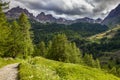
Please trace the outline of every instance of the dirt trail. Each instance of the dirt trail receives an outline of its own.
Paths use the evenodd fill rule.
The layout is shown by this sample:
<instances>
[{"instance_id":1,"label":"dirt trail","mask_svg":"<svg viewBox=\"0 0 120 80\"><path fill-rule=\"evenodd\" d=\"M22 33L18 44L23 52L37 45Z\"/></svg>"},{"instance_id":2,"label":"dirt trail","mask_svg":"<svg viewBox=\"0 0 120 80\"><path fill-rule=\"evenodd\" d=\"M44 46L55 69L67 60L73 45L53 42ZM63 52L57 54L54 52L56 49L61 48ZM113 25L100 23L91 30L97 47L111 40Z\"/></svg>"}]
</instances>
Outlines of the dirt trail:
<instances>
[{"instance_id":1,"label":"dirt trail","mask_svg":"<svg viewBox=\"0 0 120 80\"><path fill-rule=\"evenodd\" d=\"M18 80L18 67L19 63L14 63L16 64L11 64L4 67L0 69L0 80Z\"/></svg>"}]
</instances>

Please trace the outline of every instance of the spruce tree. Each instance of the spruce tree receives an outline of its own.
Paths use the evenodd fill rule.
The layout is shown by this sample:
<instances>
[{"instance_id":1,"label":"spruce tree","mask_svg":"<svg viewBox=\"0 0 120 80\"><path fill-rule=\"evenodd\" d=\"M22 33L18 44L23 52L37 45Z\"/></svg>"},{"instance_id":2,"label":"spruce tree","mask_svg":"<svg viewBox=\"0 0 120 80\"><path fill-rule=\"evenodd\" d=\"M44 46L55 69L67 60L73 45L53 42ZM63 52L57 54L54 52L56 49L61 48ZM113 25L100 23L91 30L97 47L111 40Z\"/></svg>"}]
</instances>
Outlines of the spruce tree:
<instances>
[{"instance_id":1,"label":"spruce tree","mask_svg":"<svg viewBox=\"0 0 120 80\"><path fill-rule=\"evenodd\" d=\"M6 17L4 13L3 12L2 6L5 6L1 4L3 3L0 2L0 54L2 57L7 49L8 35L9 37L10 32L10 28L8 26L10 25L8 25Z\"/></svg>"},{"instance_id":2,"label":"spruce tree","mask_svg":"<svg viewBox=\"0 0 120 80\"><path fill-rule=\"evenodd\" d=\"M117 74L120 78L120 68L118 68L117 70Z\"/></svg>"},{"instance_id":3,"label":"spruce tree","mask_svg":"<svg viewBox=\"0 0 120 80\"><path fill-rule=\"evenodd\" d=\"M37 53L35 53L35 56L41 56L46 57L47 50L46 47L45 43L42 41L38 44L37 49Z\"/></svg>"},{"instance_id":4,"label":"spruce tree","mask_svg":"<svg viewBox=\"0 0 120 80\"><path fill-rule=\"evenodd\" d=\"M100 61L97 59L95 60L96 64L95 67L101 69Z\"/></svg>"},{"instance_id":5,"label":"spruce tree","mask_svg":"<svg viewBox=\"0 0 120 80\"><path fill-rule=\"evenodd\" d=\"M49 58L50 58L52 49L52 41L49 41L47 47L47 52L46 57Z\"/></svg>"},{"instance_id":6,"label":"spruce tree","mask_svg":"<svg viewBox=\"0 0 120 80\"><path fill-rule=\"evenodd\" d=\"M110 71L110 73L115 74L117 73L116 67L113 67Z\"/></svg>"},{"instance_id":7,"label":"spruce tree","mask_svg":"<svg viewBox=\"0 0 120 80\"><path fill-rule=\"evenodd\" d=\"M10 27L11 31L9 37L8 47L8 51L7 51L5 55L4 53L4 56L13 57L14 58L21 53L20 51L21 47L20 49L21 44L20 43L20 38L22 38L18 35L20 35L20 27L17 22L18 21L13 21Z\"/></svg>"},{"instance_id":8,"label":"spruce tree","mask_svg":"<svg viewBox=\"0 0 120 80\"><path fill-rule=\"evenodd\" d=\"M22 44L21 47L22 50L21 51L24 57L26 57L32 54L33 54L34 48L32 42L30 30L31 27L28 19L26 15L27 14L22 13L21 16L20 16L18 21L20 26L20 37L21 37L20 41L21 39L20 43Z\"/></svg>"},{"instance_id":9,"label":"spruce tree","mask_svg":"<svg viewBox=\"0 0 120 80\"><path fill-rule=\"evenodd\" d=\"M81 54L79 49L76 47L75 43L72 43L68 41L66 35L64 34L60 34L56 35L53 39L51 43L49 43L48 52L48 58L59 61L65 62L78 63L79 62L81 57L80 58L80 54Z\"/></svg>"},{"instance_id":10,"label":"spruce tree","mask_svg":"<svg viewBox=\"0 0 120 80\"><path fill-rule=\"evenodd\" d=\"M94 67L95 63L95 61L93 59L92 55L86 54L85 55L83 59L85 64L88 66Z\"/></svg>"},{"instance_id":11,"label":"spruce tree","mask_svg":"<svg viewBox=\"0 0 120 80\"><path fill-rule=\"evenodd\" d=\"M58 34L58 35L54 37L52 41L52 45L51 52L49 57L52 59L59 61L67 61L67 53L65 53L65 46L68 42L66 36L64 34L60 35L62 34Z\"/></svg>"}]
</instances>

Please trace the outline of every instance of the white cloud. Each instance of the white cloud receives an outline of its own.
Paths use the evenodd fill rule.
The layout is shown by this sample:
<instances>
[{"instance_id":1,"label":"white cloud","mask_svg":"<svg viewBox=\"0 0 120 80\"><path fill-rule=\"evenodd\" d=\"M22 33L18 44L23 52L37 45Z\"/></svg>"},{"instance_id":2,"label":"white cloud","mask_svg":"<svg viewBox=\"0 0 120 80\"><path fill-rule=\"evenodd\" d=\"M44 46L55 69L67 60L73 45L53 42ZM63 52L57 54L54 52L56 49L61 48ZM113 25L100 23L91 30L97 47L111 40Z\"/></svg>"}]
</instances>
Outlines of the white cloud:
<instances>
[{"instance_id":1,"label":"white cloud","mask_svg":"<svg viewBox=\"0 0 120 80\"><path fill-rule=\"evenodd\" d=\"M58 17L62 16L60 17L72 18L87 17L95 18L99 17L103 18L107 15L109 11L117 6L120 2L120 0L115 0L117 1L111 0L5 0L7 1L11 1L10 5L11 9L13 7L19 6L23 8L27 8L30 12L34 13L34 15L36 15L43 11L47 13L50 13L57 17Z\"/></svg>"}]
</instances>

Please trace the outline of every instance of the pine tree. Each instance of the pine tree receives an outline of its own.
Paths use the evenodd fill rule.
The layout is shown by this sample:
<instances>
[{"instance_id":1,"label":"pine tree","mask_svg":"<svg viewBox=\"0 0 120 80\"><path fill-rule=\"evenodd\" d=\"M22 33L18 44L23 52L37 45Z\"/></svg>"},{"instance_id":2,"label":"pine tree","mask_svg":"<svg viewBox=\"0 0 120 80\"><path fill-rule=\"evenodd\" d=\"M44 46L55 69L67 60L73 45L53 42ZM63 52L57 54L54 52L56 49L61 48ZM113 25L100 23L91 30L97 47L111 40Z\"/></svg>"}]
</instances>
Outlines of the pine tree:
<instances>
[{"instance_id":1,"label":"pine tree","mask_svg":"<svg viewBox=\"0 0 120 80\"><path fill-rule=\"evenodd\" d=\"M2 10L2 7L0 5L0 40L4 40L7 36L6 37L7 31L7 20L5 15Z\"/></svg>"},{"instance_id":2,"label":"pine tree","mask_svg":"<svg viewBox=\"0 0 120 80\"><path fill-rule=\"evenodd\" d=\"M98 59L94 60L92 55L86 54L85 55L83 58L84 64L88 66L96 68L100 68L100 63Z\"/></svg>"},{"instance_id":3,"label":"pine tree","mask_svg":"<svg viewBox=\"0 0 120 80\"><path fill-rule=\"evenodd\" d=\"M77 48L75 43L70 43L66 45L66 51L69 55L68 54L69 58L69 62L74 63L80 63L82 61L81 58L81 53L79 49L80 48Z\"/></svg>"},{"instance_id":4,"label":"pine tree","mask_svg":"<svg viewBox=\"0 0 120 80\"><path fill-rule=\"evenodd\" d=\"M4 53L4 56L8 57L6 56L11 57L15 58L19 53L20 55L20 44L21 46L20 41L20 35L19 37L20 33L20 27L17 22L18 21L13 21L10 28L11 28L11 32L9 36L9 42L7 43L8 45L8 50L5 55Z\"/></svg>"},{"instance_id":5,"label":"pine tree","mask_svg":"<svg viewBox=\"0 0 120 80\"><path fill-rule=\"evenodd\" d=\"M95 67L101 69L100 61L97 59L95 60L96 64Z\"/></svg>"},{"instance_id":6,"label":"pine tree","mask_svg":"<svg viewBox=\"0 0 120 80\"><path fill-rule=\"evenodd\" d=\"M48 59L51 55L52 45L52 41L49 41L47 47L47 52L46 56Z\"/></svg>"},{"instance_id":7,"label":"pine tree","mask_svg":"<svg viewBox=\"0 0 120 80\"><path fill-rule=\"evenodd\" d=\"M24 13L22 13L18 21L19 21L20 29L21 30L20 34L21 40L20 38L21 42L19 42L23 45L21 47L23 56L26 57L32 54L33 54L34 49L31 38L30 31L30 25L29 21L27 17Z\"/></svg>"},{"instance_id":8,"label":"pine tree","mask_svg":"<svg viewBox=\"0 0 120 80\"><path fill-rule=\"evenodd\" d=\"M7 47L8 37L10 33L10 28L8 26L10 25L8 25L6 17L4 13L3 12L2 6L6 6L4 5L0 2L0 55L3 56L5 51L7 50Z\"/></svg>"},{"instance_id":9,"label":"pine tree","mask_svg":"<svg viewBox=\"0 0 120 80\"><path fill-rule=\"evenodd\" d=\"M72 43L73 54L72 52L73 56L72 54L71 58L74 57L75 57L74 60L74 62L81 62L82 60L81 61L82 53L80 51L79 47L78 49L75 43Z\"/></svg>"},{"instance_id":10,"label":"pine tree","mask_svg":"<svg viewBox=\"0 0 120 80\"><path fill-rule=\"evenodd\" d=\"M110 71L110 73L115 74L117 73L116 67L113 67Z\"/></svg>"},{"instance_id":11,"label":"pine tree","mask_svg":"<svg viewBox=\"0 0 120 80\"><path fill-rule=\"evenodd\" d=\"M67 59L66 55L67 57L67 54L65 52L65 44L68 43L66 36L64 34L60 35L62 34L58 34L58 35L54 37L52 41L52 45L51 52L49 57L55 60L60 61L66 61Z\"/></svg>"},{"instance_id":12,"label":"pine tree","mask_svg":"<svg viewBox=\"0 0 120 80\"><path fill-rule=\"evenodd\" d=\"M37 47L37 54L36 52L37 55L35 56L41 56L46 57L47 50L46 47L45 43L43 41L39 43Z\"/></svg>"},{"instance_id":13,"label":"pine tree","mask_svg":"<svg viewBox=\"0 0 120 80\"><path fill-rule=\"evenodd\" d=\"M120 68L118 68L117 73L117 74L120 78Z\"/></svg>"},{"instance_id":14,"label":"pine tree","mask_svg":"<svg viewBox=\"0 0 120 80\"><path fill-rule=\"evenodd\" d=\"M65 62L78 63L80 60L80 54L81 54L79 49L76 47L75 43L72 43L68 41L66 35L64 34L59 34L55 36L52 41L49 45L48 50L48 58L59 61Z\"/></svg>"}]
</instances>

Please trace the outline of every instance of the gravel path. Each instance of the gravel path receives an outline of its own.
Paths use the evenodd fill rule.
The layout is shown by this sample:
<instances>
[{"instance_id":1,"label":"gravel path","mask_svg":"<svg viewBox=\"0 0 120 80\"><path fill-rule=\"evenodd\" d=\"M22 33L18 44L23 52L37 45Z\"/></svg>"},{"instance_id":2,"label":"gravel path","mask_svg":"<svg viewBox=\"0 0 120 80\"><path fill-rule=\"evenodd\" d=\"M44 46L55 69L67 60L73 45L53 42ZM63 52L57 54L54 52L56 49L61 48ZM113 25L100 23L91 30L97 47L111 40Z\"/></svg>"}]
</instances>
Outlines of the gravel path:
<instances>
[{"instance_id":1,"label":"gravel path","mask_svg":"<svg viewBox=\"0 0 120 80\"><path fill-rule=\"evenodd\" d=\"M18 80L18 67L19 63L14 63L16 64L11 64L4 67L0 69L0 80Z\"/></svg>"}]
</instances>

